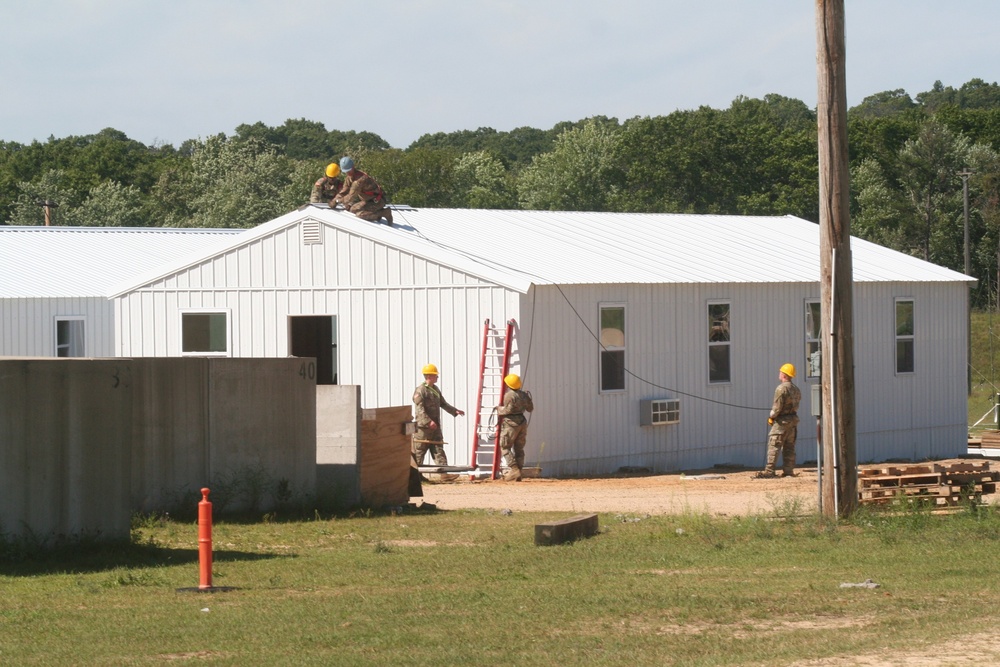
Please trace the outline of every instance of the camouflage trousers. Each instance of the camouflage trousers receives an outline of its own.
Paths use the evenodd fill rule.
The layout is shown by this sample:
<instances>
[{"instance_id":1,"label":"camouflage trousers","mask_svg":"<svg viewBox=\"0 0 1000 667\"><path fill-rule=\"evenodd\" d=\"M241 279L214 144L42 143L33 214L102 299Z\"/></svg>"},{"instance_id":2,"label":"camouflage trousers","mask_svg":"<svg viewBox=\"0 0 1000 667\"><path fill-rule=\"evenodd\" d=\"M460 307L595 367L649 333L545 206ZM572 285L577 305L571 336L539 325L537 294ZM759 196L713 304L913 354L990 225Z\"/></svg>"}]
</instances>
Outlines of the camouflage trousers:
<instances>
[{"instance_id":1,"label":"camouflage trousers","mask_svg":"<svg viewBox=\"0 0 1000 667\"><path fill-rule=\"evenodd\" d=\"M385 207L385 199L371 200L356 202L348 207L347 210L363 220L374 222L384 218L388 220L390 215Z\"/></svg>"},{"instance_id":2,"label":"camouflage trousers","mask_svg":"<svg viewBox=\"0 0 1000 667\"><path fill-rule=\"evenodd\" d=\"M764 474L774 474L779 453L782 457L782 469L785 474L792 474L795 466L795 446L797 430L794 426L790 427L786 426L782 432L770 432L768 444L767 462L764 470Z\"/></svg>"},{"instance_id":3,"label":"camouflage trousers","mask_svg":"<svg viewBox=\"0 0 1000 667\"><path fill-rule=\"evenodd\" d=\"M448 462L443 445L437 443L443 443L443 435L439 429L433 430L424 430L418 429L413 439L412 446L412 452L414 460L418 466L422 466L428 449L431 453L435 466L447 466Z\"/></svg>"},{"instance_id":4,"label":"camouflage trousers","mask_svg":"<svg viewBox=\"0 0 1000 667\"><path fill-rule=\"evenodd\" d=\"M500 447L506 466L512 471L512 475L519 477L524 464L524 451L526 443L527 427L527 422L516 423L512 419L504 418L501 425L500 442Z\"/></svg>"}]
</instances>

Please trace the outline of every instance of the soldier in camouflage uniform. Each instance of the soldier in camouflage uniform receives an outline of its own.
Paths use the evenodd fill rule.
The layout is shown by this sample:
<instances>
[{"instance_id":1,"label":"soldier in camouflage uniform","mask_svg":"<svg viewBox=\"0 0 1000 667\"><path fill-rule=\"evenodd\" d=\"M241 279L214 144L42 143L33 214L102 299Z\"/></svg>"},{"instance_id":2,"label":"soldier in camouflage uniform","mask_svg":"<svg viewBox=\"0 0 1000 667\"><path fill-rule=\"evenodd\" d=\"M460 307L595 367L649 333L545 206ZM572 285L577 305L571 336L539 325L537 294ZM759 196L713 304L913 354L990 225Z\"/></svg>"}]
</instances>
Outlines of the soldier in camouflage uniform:
<instances>
[{"instance_id":1,"label":"soldier in camouflage uniform","mask_svg":"<svg viewBox=\"0 0 1000 667\"><path fill-rule=\"evenodd\" d=\"M328 203L332 208L335 204L335 198L343 186L344 182L339 176L341 172L339 164L335 163L331 163L326 168L325 175L315 182L312 191L310 199L310 203Z\"/></svg>"},{"instance_id":2,"label":"soldier in camouflage uniform","mask_svg":"<svg viewBox=\"0 0 1000 667\"><path fill-rule=\"evenodd\" d=\"M387 207L387 203L381 187L373 178L366 173L354 167L353 158L345 157L340 160L340 168L345 177L345 182L335 200L347 210L364 220L376 222L384 218L389 225L393 225L393 218L391 210Z\"/></svg>"},{"instance_id":3,"label":"soldier in camouflage uniform","mask_svg":"<svg viewBox=\"0 0 1000 667\"><path fill-rule=\"evenodd\" d=\"M762 477L774 477L778 453L782 455L783 477L794 476L795 452L798 419L797 412L801 397L801 392L791 381L795 376L795 366L787 362L779 370L779 385L775 391L768 422L771 426L769 438L766 468L757 476Z\"/></svg>"},{"instance_id":4,"label":"soldier in camouflage uniform","mask_svg":"<svg viewBox=\"0 0 1000 667\"><path fill-rule=\"evenodd\" d=\"M417 429L413 439L413 456L418 466L422 464L429 448L436 466L447 466L448 462L444 448L443 435L440 425L440 415L442 409L454 416L461 416L465 413L449 404L436 386L438 371L434 364L426 364L422 370L425 381L415 389L412 399L415 406L415 419Z\"/></svg>"},{"instance_id":5,"label":"soldier in camouflage uniform","mask_svg":"<svg viewBox=\"0 0 1000 667\"><path fill-rule=\"evenodd\" d=\"M530 393L521 389L522 384L519 376L511 373L503 379L508 389L504 394L502 405L497 408L497 413L501 420L500 447L508 469L503 476L506 481L520 481L522 477L521 473L524 463L524 452L527 430L527 420L524 413L533 411L533 402Z\"/></svg>"}]
</instances>

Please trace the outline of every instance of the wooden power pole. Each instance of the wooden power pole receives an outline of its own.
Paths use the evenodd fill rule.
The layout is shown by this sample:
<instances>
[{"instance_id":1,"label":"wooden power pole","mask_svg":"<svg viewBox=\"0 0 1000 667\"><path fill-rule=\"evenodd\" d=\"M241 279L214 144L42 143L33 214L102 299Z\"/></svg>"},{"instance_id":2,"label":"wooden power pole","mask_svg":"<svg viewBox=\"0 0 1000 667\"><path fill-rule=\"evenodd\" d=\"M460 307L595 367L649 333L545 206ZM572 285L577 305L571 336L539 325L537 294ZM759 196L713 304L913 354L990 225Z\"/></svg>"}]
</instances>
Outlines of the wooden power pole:
<instances>
[{"instance_id":1,"label":"wooden power pole","mask_svg":"<svg viewBox=\"0 0 1000 667\"><path fill-rule=\"evenodd\" d=\"M823 474L822 497L824 513L829 516L851 516L858 505L853 331L852 260L850 244L849 185L845 65L844 0L816 0L818 91L817 105L819 162L820 270L822 333L822 430Z\"/></svg>"}]
</instances>

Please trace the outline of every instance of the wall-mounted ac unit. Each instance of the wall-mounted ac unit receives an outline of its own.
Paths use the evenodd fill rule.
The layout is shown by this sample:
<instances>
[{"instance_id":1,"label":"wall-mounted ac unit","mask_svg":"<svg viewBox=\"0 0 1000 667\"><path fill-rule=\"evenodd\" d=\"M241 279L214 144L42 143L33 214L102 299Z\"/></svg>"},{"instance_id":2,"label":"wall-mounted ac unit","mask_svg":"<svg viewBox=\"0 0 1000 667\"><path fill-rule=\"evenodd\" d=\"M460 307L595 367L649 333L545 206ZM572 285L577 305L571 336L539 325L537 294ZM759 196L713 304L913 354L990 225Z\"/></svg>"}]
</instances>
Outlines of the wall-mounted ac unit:
<instances>
[{"instance_id":1,"label":"wall-mounted ac unit","mask_svg":"<svg viewBox=\"0 0 1000 667\"><path fill-rule=\"evenodd\" d=\"M678 423L680 418L680 403L679 399L674 398L672 399L648 399L640 400L640 426L652 426Z\"/></svg>"}]
</instances>

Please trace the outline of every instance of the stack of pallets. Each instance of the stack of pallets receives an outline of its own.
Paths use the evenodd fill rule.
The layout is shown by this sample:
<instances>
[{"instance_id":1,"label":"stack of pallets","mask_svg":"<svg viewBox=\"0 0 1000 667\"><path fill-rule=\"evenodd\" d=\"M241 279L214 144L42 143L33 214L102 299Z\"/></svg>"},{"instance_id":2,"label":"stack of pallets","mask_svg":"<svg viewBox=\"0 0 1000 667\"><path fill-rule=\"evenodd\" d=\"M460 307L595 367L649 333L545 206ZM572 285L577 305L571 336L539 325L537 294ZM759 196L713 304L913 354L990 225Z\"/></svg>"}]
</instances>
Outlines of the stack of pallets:
<instances>
[{"instance_id":1,"label":"stack of pallets","mask_svg":"<svg viewBox=\"0 0 1000 667\"><path fill-rule=\"evenodd\" d=\"M990 462L984 461L980 463L958 463L945 466L938 464L899 466L867 467L858 469L858 481L859 499L862 504L888 503L897 498L941 506L954 506L964 501L978 502L983 494L995 494L1000 471L990 471Z\"/></svg>"}]
</instances>

